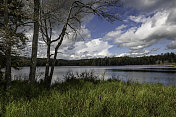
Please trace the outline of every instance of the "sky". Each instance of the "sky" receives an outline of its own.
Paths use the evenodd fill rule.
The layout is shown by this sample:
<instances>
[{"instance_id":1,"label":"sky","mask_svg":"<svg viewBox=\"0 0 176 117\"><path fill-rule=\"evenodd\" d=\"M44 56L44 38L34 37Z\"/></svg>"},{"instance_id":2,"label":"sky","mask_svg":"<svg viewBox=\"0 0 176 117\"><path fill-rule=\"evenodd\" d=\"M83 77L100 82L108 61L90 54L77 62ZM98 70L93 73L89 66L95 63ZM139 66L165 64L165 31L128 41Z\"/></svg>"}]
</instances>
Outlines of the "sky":
<instances>
[{"instance_id":1,"label":"sky","mask_svg":"<svg viewBox=\"0 0 176 117\"><path fill-rule=\"evenodd\" d=\"M112 57L129 56L133 57L154 55L168 52L172 52L176 53L176 0L122 0L123 6L118 8L119 14L119 20L115 21L116 22L111 23L96 16L91 16L93 17L87 19L86 23L82 24L82 28L80 31L80 37L76 41L71 39L72 34L64 40L63 44L59 50L58 59L66 59L70 60L75 59L84 59L104 57ZM46 45L40 40L39 42L38 57L42 58L46 57ZM31 46L31 42L26 49L28 51ZM27 32L29 37L31 36L31 32ZM51 53L55 52L53 48Z\"/></svg>"}]
</instances>

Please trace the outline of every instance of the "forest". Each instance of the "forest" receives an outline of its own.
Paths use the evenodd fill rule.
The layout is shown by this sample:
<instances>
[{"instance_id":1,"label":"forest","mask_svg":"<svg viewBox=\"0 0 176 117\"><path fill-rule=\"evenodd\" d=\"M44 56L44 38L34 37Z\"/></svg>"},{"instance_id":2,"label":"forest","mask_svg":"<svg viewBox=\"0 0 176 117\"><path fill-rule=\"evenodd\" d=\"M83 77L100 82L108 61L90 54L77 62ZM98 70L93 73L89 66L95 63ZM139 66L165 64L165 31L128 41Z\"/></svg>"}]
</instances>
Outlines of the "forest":
<instances>
[{"instance_id":1,"label":"forest","mask_svg":"<svg viewBox=\"0 0 176 117\"><path fill-rule=\"evenodd\" d=\"M121 57L112 57L98 58L90 59L74 60L57 60L56 65L59 66L115 66L132 65L157 65L172 64L176 63L176 54L172 53L166 53L164 54L152 56L133 57L127 57L129 56ZM42 59L38 59L38 63L37 61L38 66L42 66Z\"/></svg>"},{"instance_id":2,"label":"forest","mask_svg":"<svg viewBox=\"0 0 176 117\"><path fill-rule=\"evenodd\" d=\"M176 54L174 53L164 53L166 54L154 55L149 56L135 57L130 57L126 56L122 57L114 57L96 58L89 59L73 60L69 60L57 59L55 65L58 66L115 66L132 65L175 65L176 63ZM30 66L30 58L15 56L13 57L12 58L13 64L11 65L15 68L27 66ZM45 66L46 62L46 59L44 58L38 58L37 61L37 66ZM0 66L1 64L2 68L5 66L5 60L3 56L1 56L1 61ZM54 59L51 59L50 64L51 65L53 60Z\"/></svg>"}]
</instances>

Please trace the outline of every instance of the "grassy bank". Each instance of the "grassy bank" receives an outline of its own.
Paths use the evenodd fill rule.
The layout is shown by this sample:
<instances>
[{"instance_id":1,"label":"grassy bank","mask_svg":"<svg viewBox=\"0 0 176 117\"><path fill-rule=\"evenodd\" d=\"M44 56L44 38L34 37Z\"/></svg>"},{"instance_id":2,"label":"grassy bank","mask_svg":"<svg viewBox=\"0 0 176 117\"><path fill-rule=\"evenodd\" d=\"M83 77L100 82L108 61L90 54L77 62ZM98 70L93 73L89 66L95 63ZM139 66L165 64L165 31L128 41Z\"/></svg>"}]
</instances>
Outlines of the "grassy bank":
<instances>
[{"instance_id":1,"label":"grassy bank","mask_svg":"<svg viewBox=\"0 0 176 117\"><path fill-rule=\"evenodd\" d=\"M125 117L128 116L143 116L150 117L154 116L171 117L176 117L176 87L170 86L166 87L160 84L150 84L128 83L130 82L125 83L118 81L113 80L109 81L94 81L90 79L82 80L84 79L75 80L77 79L69 79L64 83L60 84L56 84L50 89L45 89L43 85L39 84L35 84L31 85L27 83L18 81L14 81L11 85L12 85L5 94L7 96L3 99L4 93L1 88L0 96L0 100L1 104L0 109L1 116L12 117L107 117L112 116L117 117L121 116ZM2 111L3 103L5 108L4 114Z\"/></svg>"}]
</instances>

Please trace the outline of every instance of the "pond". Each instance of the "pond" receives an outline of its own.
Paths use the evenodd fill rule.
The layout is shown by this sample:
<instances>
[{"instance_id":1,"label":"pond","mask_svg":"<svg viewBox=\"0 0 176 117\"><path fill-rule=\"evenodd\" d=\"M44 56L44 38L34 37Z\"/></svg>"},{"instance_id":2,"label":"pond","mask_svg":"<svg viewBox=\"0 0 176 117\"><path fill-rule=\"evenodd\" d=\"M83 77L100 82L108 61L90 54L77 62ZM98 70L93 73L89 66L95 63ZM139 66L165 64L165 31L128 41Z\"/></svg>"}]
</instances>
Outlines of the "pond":
<instances>
[{"instance_id":1,"label":"pond","mask_svg":"<svg viewBox=\"0 0 176 117\"><path fill-rule=\"evenodd\" d=\"M105 79L106 80L111 78L112 79L116 79L121 80L125 82L129 81L136 82L136 81L142 83L161 83L165 85L176 85L176 67L172 67L154 66L56 66L52 81L52 83L56 82L62 82L65 80L64 76L69 72L71 72L75 74L85 72L92 72L101 79ZM28 79L29 71L29 67L24 67L19 70L16 70L12 69L12 78L15 79L22 79L26 80ZM44 75L45 67L37 67L37 72L36 76L37 80L39 80L44 77Z\"/></svg>"}]
</instances>

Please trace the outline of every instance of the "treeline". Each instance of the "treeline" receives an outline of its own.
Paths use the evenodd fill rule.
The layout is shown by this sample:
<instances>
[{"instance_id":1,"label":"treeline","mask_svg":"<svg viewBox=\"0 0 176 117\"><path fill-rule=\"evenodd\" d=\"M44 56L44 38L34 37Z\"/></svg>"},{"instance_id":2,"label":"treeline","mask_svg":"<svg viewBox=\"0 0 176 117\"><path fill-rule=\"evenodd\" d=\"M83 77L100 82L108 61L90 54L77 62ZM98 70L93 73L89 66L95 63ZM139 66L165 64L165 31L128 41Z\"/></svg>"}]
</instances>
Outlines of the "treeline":
<instances>
[{"instance_id":1,"label":"treeline","mask_svg":"<svg viewBox=\"0 0 176 117\"><path fill-rule=\"evenodd\" d=\"M174 53L164 53L166 54L156 55L147 56L139 57L127 57L129 56L121 57L111 57L99 58L89 59L73 60L69 60L57 59L56 64L56 66L113 66L130 65L147 65L164 64L176 64L176 54ZM29 58L21 57L12 57L13 63L14 63L13 66L22 66L20 67L26 66L30 66L30 60ZM45 66L46 64L46 59L44 58L38 58L37 61L37 66ZM52 64L53 59L51 59L50 64Z\"/></svg>"},{"instance_id":2,"label":"treeline","mask_svg":"<svg viewBox=\"0 0 176 117\"><path fill-rule=\"evenodd\" d=\"M57 60L56 62L56 66L110 66L127 65L148 65L161 64L176 63L176 54L172 53L166 53L164 54L152 56L135 57L127 57L129 56L121 57L114 57L110 58L110 57L101 58L89 59L73 60ZM38 59L37 64L38 66L42 66L45 65L45 59Z\"/></svg>"}]
</instances>

